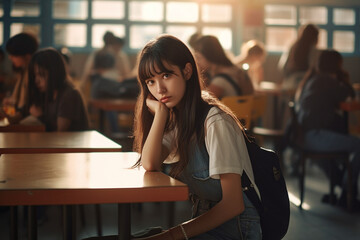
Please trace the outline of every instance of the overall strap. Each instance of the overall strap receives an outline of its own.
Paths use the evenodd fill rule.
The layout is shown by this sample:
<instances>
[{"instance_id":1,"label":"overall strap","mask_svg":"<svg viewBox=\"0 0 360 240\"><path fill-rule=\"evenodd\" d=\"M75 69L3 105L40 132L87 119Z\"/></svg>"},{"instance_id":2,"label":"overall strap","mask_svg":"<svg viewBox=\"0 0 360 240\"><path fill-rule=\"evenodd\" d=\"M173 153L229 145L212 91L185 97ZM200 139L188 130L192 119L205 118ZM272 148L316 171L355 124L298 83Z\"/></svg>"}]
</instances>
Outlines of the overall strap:
<instances>
[{"instance_id":1,"label":"overall strap","mask_svg":"<svg viewBox=\"0 0 360 240\"><path fill-rule=\"evenodd\" d=\"M217 74L213 77L221 77L225 79L225 80L231 84L237 93L237 95L242 95L242 91L238 85L239 84L236 84L232 78L227 74L223 73L218 73L220 74Z\"/></svg>"}]
</instances>

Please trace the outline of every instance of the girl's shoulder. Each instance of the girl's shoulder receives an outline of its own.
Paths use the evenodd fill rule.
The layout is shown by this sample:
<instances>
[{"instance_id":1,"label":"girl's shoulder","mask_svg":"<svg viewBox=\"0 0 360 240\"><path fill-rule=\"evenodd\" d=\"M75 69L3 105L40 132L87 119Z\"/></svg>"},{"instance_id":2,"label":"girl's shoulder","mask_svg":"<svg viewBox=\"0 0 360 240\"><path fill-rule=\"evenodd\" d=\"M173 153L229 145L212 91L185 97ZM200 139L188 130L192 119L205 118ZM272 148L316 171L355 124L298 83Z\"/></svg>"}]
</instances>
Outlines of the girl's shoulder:
<instances>
[{"instance_id":1,"label":"girl's shoulder","mask_svg":"<svg viewBox=\"0 0 360 240\"><path fill-rule=\"evenodd\" d=\"M209 110L205 120L205 125L208 127L215 122L220 121L228 122L226 121L234 122L234 121L231 116L222 110L219 107L215 106L214 106L209 109Z\"/></svg>"}]
</instances>

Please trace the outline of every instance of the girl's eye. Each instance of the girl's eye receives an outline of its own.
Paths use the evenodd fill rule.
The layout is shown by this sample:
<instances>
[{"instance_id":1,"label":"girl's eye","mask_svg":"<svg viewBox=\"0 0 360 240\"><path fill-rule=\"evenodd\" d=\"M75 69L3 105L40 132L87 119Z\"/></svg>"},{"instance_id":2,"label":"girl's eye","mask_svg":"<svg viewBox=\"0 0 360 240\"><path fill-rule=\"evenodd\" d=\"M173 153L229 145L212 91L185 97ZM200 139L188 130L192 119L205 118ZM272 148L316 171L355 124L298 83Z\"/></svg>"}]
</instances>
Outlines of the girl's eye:
<instances>
[{"instance_id":1,"label":"girl's eye","mask_svg":"<svg viewBox=\"0 0 360 240\"><path fill-rule=\"evenodd\" d=\"M150 86L154 84L154 81L152 80L148 80L144 83L146 83L146 85Z\"/></svg>"},{"instance_id":2,"label":"girl's eye","mask_svg":"<svg viewBox=\"0 0 360 240\"><path fill-rule=\"evenodd\" d=\"M163 78L166 79L170 77L170 74L168 73L164 73Z\"/></svg>"}]
</instances>

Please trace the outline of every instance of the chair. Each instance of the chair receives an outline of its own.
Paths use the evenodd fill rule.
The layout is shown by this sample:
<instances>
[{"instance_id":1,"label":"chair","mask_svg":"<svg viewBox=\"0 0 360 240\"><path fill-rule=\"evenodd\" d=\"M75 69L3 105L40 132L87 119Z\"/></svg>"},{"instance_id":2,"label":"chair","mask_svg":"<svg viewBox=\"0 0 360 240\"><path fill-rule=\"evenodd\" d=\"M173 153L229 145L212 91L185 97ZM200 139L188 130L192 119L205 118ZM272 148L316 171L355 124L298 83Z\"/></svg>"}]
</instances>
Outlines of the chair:
<instances>
[{"instance_id":1,"label":"chair","mask_svg":"<svg viewBox=\"0 0 360 240\"><path fill-rule=\"evenodd\" d=\"M309 159L315 160L322 159L328 160L331 165L330 170L330 193L329 202L333 204L335 203L336 199L334 192L335 183L333 173L334 168L336 160L342 160L346 169L348 175L347 184L347 206L350 211L352 207L352 194L353 196L352 187L352 174L348 152L336 151L331 150L324 152L308 150L303 147L304 137L303 135L304 131L299 123L298 123L295 110L294 103L290 102L289 104L291 119L286 136L290 147L299 154L300 158L300 169L299 179L300 199L300 203L299 208L302 209L302 205L304 198L305 175L306 173L306 161Z\"/></svg>"},{"instance_id":2,"label":"chair","mask_svg":"<svg viewBox=\"0 0 360 240\"><path fill-rule=\"evenodd\" d=\"M254 95L253 106L253 110L252 114L253 122L253 126L251 129L251 133L257 136L270 139L273 142L274 146L274 151L278 154L280 161L281 168L283 169L283 162L282 157L283 147L282 142L284 135L284 131L281 129L277 129L269 128L258 126L257 125L258 120L261 119L261 121L265 113L267 101L267 95L263 94L256 94Z\"/></svg>"},{"instance_id":3,"label":"chair","mask_svg":"<svg viewBox=\"0 0 360 240\"><path fill-rule=\"evenodd\" d=\"M253 95L248 95L244 96L235 96L223 97L221 100L222 103L231 109L236 116L242 123L245 127L246 129L250 129L252 116L253 99Z\"/></svg>"}]
</instances>

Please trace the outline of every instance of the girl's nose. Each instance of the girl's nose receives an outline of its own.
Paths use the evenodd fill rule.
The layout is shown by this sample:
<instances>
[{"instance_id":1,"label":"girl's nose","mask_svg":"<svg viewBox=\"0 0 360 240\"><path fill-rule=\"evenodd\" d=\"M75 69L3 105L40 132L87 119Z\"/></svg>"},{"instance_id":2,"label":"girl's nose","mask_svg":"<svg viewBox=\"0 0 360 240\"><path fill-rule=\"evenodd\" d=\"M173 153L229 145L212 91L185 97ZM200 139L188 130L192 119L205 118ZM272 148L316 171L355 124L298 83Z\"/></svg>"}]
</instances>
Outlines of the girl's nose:
<instances>
[{"instance_id":1,"label":"girl's nose","mask_svg":"<svg viewBox=\"0 0 360 240\"><path fill-rule=\"evenodd\" d=\"M166 91L166 87L159 81L157 84L157 89L158 93L165 93Z\"/></svg>"}]
</instances>

